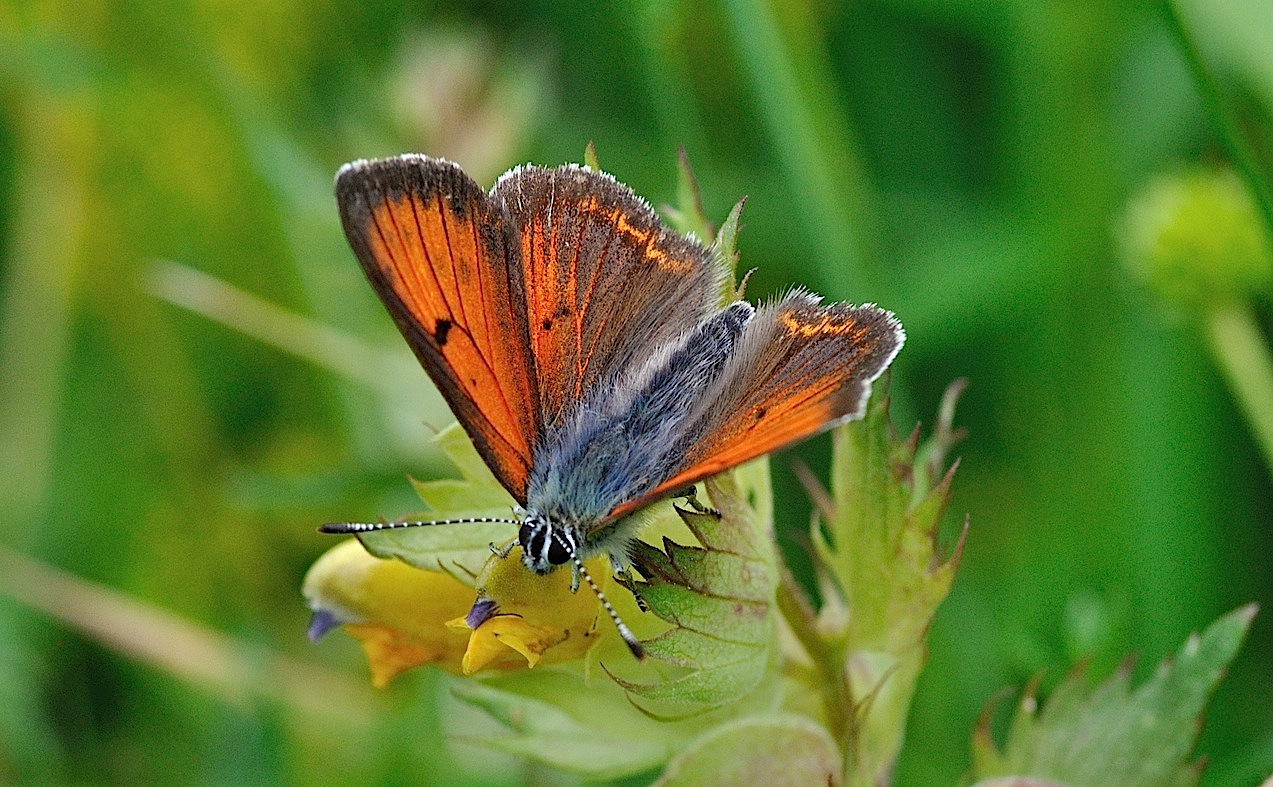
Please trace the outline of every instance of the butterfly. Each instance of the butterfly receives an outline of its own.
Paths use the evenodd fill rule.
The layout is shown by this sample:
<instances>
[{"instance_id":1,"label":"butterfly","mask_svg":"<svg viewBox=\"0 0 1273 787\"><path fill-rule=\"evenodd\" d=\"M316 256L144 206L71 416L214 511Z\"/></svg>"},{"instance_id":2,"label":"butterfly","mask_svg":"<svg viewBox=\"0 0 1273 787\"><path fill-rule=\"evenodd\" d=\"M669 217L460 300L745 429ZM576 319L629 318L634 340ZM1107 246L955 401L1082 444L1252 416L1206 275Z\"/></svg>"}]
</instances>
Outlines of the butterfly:
<instances>
[{"instance_id":1,"label":"butterfly","mask_svg":"<svg viewBox=\"0 0 1273 787\"><path fill-rule=\"evenodd\" d=\"M519 546L525 567L539 576L571 563L574 589L586 578L635 655L643 651L582 565L594 555L608 554L616 571L625 572L641 509L660 499L692 495L695 483L861 415L871 386L904 344L904 330L892 314L873 305L823 304L819 297L798 288L759 308L741 300L721 306L726 269L700 241L670 230L647 203L609 175L580 165L514 167L486 193L454 163L420 154L346 164L336 176L336 196L344 232L366 275L415 355L441 392L486 464L516 502L517 538L497 555ZM348 532L450 522L339 523L322 526L325 532Z\"/></svg>"}]
</instances>

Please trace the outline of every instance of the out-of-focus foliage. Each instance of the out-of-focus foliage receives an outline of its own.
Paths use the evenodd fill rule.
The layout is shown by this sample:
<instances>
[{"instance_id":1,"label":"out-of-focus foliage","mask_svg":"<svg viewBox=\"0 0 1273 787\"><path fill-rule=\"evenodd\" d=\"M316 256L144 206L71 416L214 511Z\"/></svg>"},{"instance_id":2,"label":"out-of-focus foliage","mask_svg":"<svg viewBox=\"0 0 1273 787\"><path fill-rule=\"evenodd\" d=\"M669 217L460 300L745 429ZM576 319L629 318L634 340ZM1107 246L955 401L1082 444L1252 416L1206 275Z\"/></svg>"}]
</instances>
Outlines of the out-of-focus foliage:
<instances>
[{"instance_id":1,"label":"out-of-focus foliage","mask_svg":"<svg viewBox=\"0 0 1273 787\"><path fill-rule=\"evenodd\" d=\"M951 378L969 377L959 420L968 430L947 535L973 514L959 574L936 618L896 783L949 784L969 767L969 735L990 696L1044 672L1044 692L1081 658L1100 676L1131 650L1152 662L1224 612L1251 601L1273 607L1271 476L1194 323L1161 306L1118 261L1118 231L1127 201L1157 177L1230 156L1159 6L1128 1L863 2L343 3L294 0L71 3L28 1L0 5L0 547L32 571L0 573L0 782L319 782L338 772L355 782L419 780L479 784L550 778L442 735L478 729L435 672L417 669L381 693L369 688L356 642L337 639L310 646L299 588L304 569L330 544L312 526L332 519L395 517L420 507L406 478L450 473L427 437L451 418L403 347L341 238L330 186L336 167L350 159L417 150L453 158L484 184L515 163L576 161L592 139L604 167L657 204L677 200L676 148L685 146L715 222L746 194L737 245L753 299L799 282L836 299L881 302L902 318L910 338L892 373L893 419L902 426L931 411ZM1273 10L1257 0L1178 4L1241 124L1256 139L1253 174L1267 179L1273 91ZM1203 784L1250 784L1273 769L1273 629L1262 614L1209 710L1198 751L1210 760ZM774 460L780 546L800 566L810 505L782 455ZM825 440L798 452L822 477L829 452ZM1267 291L1251 308L1268 329Z\"/></svg>"},{"instance_id":2,"label":"out-of-focus foliage","mask_svg":"<svg viewBox=\"0 0 1273 787\"><path fill-rule=\"evenodd\" d=\"M1255 611L1248 605L1221 618L1200 634L1191 635L1174 659L1161 662L1151 679L1133 689L1130 685L1128 664L1093 688L1088 686L1088 677L1079 669L1055 687L1043 707L1032 687L1022 697L1001 750L989 730L991 714L987 713L979 724L974 754L974 772L980 786L1026 774L1042 781L1075 786L1117 784L1126 787L1184 787L1197 784L1205 762L1191 758L1200 714L1244 638Z\"/></svg>"}]
</instances>

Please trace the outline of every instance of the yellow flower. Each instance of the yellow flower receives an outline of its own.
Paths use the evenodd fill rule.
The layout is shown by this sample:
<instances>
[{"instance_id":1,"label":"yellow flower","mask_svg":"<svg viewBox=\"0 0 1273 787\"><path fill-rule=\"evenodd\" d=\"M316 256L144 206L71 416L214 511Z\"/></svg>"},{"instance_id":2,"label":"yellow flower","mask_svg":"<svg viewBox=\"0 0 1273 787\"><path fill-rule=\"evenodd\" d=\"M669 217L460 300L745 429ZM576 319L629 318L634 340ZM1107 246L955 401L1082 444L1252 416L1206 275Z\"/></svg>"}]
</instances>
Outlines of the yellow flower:
<instances>
[{"instance_id":1,"label":"yellow flower","mask_svg":"<svg viewBox=\"0 0 1273 787\"><path fill-rule=\"evenodd\" d=\"M520 558L520 547L515 547L505 559L492 556L477 579L477 599L465 617L450 621L449 625L458 630L468 630L472 633L461 665L465 674L471 674L488 666L505 664L513 654L520 654L527 666L533 667L542 660L553 663L582 658L613 625L607 620L598 620L604 611L595 595L586 587L571 593L571 567L565 566L545 576L539 576L526 569ZM608 578L609 570L604 558L589 562L588 569L591 574Z\"/></svg>"},{"instance_id":2,"label":"yellow flower","mask_svg":"<svg viewBox=\"0 0 1273 787\"><path fill-rule=\"evenodd\" d=\"M518 669L579 659L601 640L619 640L598 599L586 586L573 594L570 589L571 572L568 566L541 578L524 568L518 547L503 558L492 555L476 580L477 590L448 574L416 568L398 560L377 558L366 551L358 541L350 538L316 560L304 579L303 594L314 613L310 628L312 640L339 626L361 642L376 686L381 687L407 669L430 662L453 674L472 674L484 669ZM607 589L614 585L604 558L592 562L587 568Z\"/></svg>"},{"instance_id":3,"label":"yellow flower","mask_svg":"<svg viewBox=\"0 0 1273 787\"><path fill-rule=\"evenodd\" d=\"M305 577L302 592L314 614L310 628L311 639L316 639L339 625L362 643L376 687L382 687L404 670L426 663L435 663L447 671L459 674L468 638L446 627L443 622L465 612L472 604L473 590L449 575L417 569L402 562L373 557L353 538L329 550L316 561Z\"/></svg>"}]
</instances>

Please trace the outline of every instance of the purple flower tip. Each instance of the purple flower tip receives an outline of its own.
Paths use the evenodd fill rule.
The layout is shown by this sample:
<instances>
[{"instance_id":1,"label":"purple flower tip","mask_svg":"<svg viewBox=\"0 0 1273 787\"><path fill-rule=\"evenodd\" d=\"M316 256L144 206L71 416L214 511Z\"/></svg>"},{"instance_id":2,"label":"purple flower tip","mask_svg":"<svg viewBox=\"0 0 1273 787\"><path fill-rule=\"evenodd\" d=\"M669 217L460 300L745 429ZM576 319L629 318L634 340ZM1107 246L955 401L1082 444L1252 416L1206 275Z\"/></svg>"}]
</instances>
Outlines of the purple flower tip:
<instances>
[{"instance_id":1,"label":"purple flower tip","mask_svg":"<svg viewBox=\"0 0 1273 787\"><path fill-rule=\"evenodd\" d=\"M471 609L465 618L466 625L471 629L475 630L484 622L498 613L498 605L492 600L479 595Z\"/></svg>"},{"instance_id":2,"label":"purple flower tip","mask_svg":"<svg viewBox=\"0 0 1273 787\"><path fill-rule=\"evenodd\" d=\"M316 642L333 629L341 625L342 621L337 618L332 612L325 610L316 610L313 614L307 632L307 636L311 642Z\"/></svg>"}]
</instances>

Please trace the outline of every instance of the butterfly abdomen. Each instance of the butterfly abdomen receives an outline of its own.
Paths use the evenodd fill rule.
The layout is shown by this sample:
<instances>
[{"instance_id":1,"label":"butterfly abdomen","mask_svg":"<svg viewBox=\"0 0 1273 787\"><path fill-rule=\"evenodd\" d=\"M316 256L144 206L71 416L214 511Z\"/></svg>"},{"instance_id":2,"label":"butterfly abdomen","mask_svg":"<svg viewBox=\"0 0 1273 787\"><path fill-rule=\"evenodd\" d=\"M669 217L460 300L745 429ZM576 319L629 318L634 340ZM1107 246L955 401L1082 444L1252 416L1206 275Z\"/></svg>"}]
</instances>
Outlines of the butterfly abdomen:
<instances>
[{"instance_id":1,"label":"butterfly abdomen","mask_svg":"<svg viewBox=\"0 0 1273 787\"><path fill-rule=\"evenodd\" d=\"M687 417L726 364L741 333L755 311L747 302L737 302L700 323L695 329L658 349L633 369L622 374L593 399L586 400L537 449L529 491L529 504L555 521L574 523L585 528L606 519L613 509L664 482L674 469L669 457L675 456L687 425Z\"/></svg>"}]
</instances>

